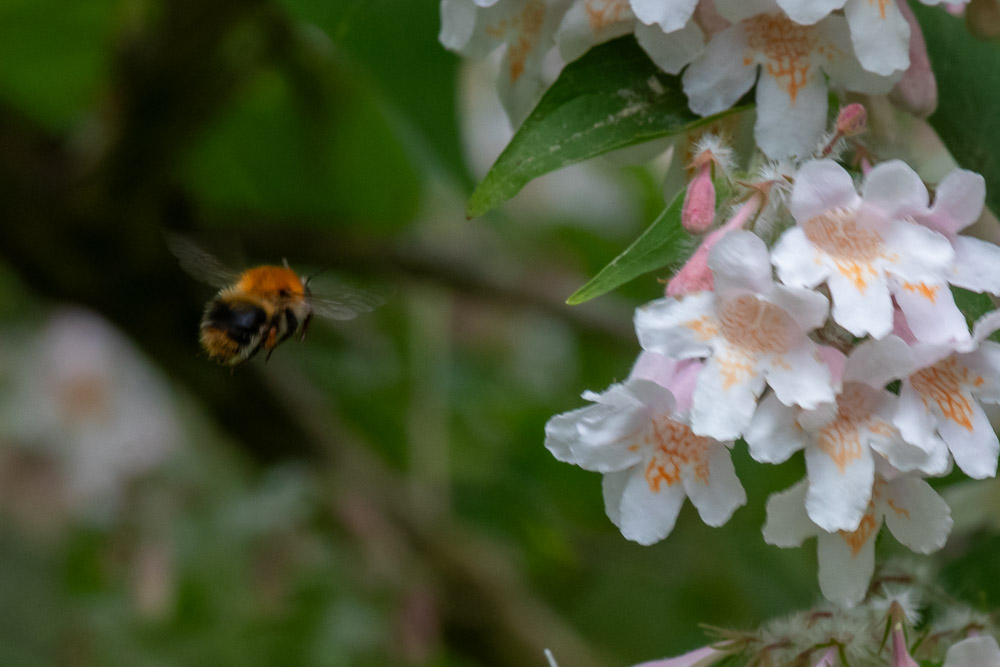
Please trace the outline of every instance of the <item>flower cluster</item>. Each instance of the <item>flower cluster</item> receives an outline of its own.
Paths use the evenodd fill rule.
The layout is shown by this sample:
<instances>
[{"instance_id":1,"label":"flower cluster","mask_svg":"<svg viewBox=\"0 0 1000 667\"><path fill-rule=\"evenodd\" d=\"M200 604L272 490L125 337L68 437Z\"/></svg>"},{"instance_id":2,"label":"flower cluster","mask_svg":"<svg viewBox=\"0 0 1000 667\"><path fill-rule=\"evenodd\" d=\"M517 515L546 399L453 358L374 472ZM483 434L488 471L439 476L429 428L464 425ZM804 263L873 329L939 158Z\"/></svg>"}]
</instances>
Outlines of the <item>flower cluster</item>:
<instances>
[{"instance_id":1,"label":"flower cluster","mask_svg":"<svg viewBox=\"0 0 1000 667\"><path fill-rule=\"evenodd\" d=\"M1000 310L983 315L970 330L951 289L1000 294L1000 247L959 234L982 212L986 188L979 174L956 169L937 186L933 199L918 175L901 161L882 162L858 178L832 159L813 159L796 168L763 170L786 187L763 179L748 183L733 217L706 236L700 247L667 287L667 296L637 309L635 329L643 351L628 379L600 394L584 394L592 405L553 418L546 427L546 445L557 458L603 474L607 513L627 538L649 545L669 534L685 497L690 498L706 524L720 526L747 500L728 453L743 438L754 461L775 465L803 451L807 477L768 501L764 540L781 547L799 546L808 537L818 537L820 588L828 599L849 607L864 598L874 567L874 540L884 522L896 539L916 552L927 553L943 546L952 524L949 508L923 478L946 474L954 464L972 478L995 477L1000 446L982 403L1000 403L1000 345L987 338L1000 327ZM771 246L749 228L773 227L767 217L790 221Z\"/></svg>"},{"instance_id":2,"label":"flower cluster","mask_svg":"<svg viewBox=\"0 0 1000 667\"><path fill-rule=\"evenodd\" d=\"M441 41L446 47L469 57L481 57L505 45L498 83L499 94L513 123L521 123L546 87L545 71L550 52L557 50L563 61L573 61L597 43L631 33L656 65L671 75L683 72L682 85L693 111L706 117L728 109L757 83L756 143L770 158L810 155L826 124L828 89L869 94L893 93L893 101L909 111L928 116L936 107L936 87L919 26L906 3L895 0L585 0L441 0ZM939 4L944 0L920 0L927 5Z\"/></svg>"}]
</instances>

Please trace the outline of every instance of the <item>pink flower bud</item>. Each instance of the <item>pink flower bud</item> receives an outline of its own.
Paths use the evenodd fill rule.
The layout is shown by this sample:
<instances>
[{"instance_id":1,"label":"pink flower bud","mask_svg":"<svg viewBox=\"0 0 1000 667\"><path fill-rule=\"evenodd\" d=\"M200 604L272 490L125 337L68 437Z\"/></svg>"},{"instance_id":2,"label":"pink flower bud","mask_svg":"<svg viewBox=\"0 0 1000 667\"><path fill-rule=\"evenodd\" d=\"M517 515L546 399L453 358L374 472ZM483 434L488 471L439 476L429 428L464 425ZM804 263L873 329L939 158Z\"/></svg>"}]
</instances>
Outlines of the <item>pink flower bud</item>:
<instances>
[{"instance_id":1,"label":"pink flower bud","mask_svg":"<svg viewBox=\"0 0 1000 667\"><path fill-rule=\"evenodd\" d=\"M896 623L892 632L892 667L918 667L917 663L914 661L907 648L901 623Z\"/></svg>"},{"instance_id":2,"label":"pink flower bud","mask_svg":"<svg viewBox=\"0 0 1000 667\"><path fill-rule=\"evenodd\" d=\"M707 160L701 167L688 186L682 209L681 218L684 227L690 234L701 234L711 227L715 217L715 203L716 195L711 176L711 161Z\"/></svg>"},{"instance_id":3,"label":"pink flower bud","mask_svg":"<svg viewBox=\"0 0 1000 667\"><path fill-rule=\"evenodd\" d=\"M867 113L865 107L858 103L852 103L842 108L839 113L836 122L836 131L843 136L850 137L864 132L867 126Z\"/></svg>"},{"instance_id":4,"label":"pink flower bud","mask_svg":"<svg viewBox=\"0 0 1000 667\"><path fill-rule=\"evenodd\" d=\"M935 110L938 98L936 80L932 71L923 34L921 28L908 4L903 2L897 5L910 27L911 35L909 46L910 65L890 93L890 99L895 105L920 117L927 117Z\"/></svg>"}]
</instances>

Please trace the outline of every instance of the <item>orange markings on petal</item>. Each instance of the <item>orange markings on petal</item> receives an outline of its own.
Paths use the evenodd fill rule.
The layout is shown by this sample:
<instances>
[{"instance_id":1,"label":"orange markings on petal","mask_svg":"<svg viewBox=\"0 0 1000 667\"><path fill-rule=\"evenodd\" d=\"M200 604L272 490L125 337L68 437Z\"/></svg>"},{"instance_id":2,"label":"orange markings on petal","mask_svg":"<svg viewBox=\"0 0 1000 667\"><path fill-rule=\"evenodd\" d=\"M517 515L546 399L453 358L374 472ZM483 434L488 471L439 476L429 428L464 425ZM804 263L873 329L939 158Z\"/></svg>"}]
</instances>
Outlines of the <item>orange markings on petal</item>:
<instances>
[{"instance_id":1,"label":"orange markings on petal","mask_svg":"<svg viewBox=\"0 0 1000 667\"><path fill-rule=\"evenodd\" d=\"M709 484L709 465L708 458L710 439L693 433L689 426L673 420L663 414L653 418L652 428L646 440L654 446L652 456L646 467L645 477L651 492L658 493L663 482L670 486L680 481L681 466L690 465L695 478L702 483Z\"/></svg>"},{"instance_id":2,"label":"orange markings on petal","mask_svg":"<svg viewBox=\"0 0 1000 667\"><path fill-rule=\"evenodd\" d=\"M966 389L966 385L980 386L983 378L973 374L966 366L960 364L957 356L952 356L928 368L920 370L909 378L912 387L923 400L925 406L935 405L944 417L972 432L973 428L972 420L973 414L972 397Z\"/></svg>"},{"instance_id":3,"label":"orange markings on petal","mask_svg":"<svg viewBox=\"0 0 1000 667\"><path fill-rule=\"evenodd\" d=\"M705 315L695 320L691 320L682 324L692 331L701 341L708 341L718 336L719 332L715 322L710 316Z\"/></svg>"},{"instance_id":4,"label":"orange markings on petal","mask_svg":"<svg viewBox=\"0 0 1000 667\"><path fill-rule=\"evenodd\" d=\"M796 329L794 322L784 310L773 304L760 300L753 295L746 294L724 301L719 309L719 321L722 334L730 343L744 351L754 355L786 352L791 346Z\"/></svg>"},{"instance_id":5,"label":"orange markings on petal","mask_svg":"<svg viewBox=\"0 0 1000 667\"><path fill-rule=\"evenodd\" d=\"M842 475L848 466L860 459L863 453L862 432L889 433L893 428L881 420L873 417L871 403L860 385L848 383L837 400L837 415L835 419L820 430L817 437L817 446L833 460Z\"/></svg>"},{"instance_id":6,"label":"orange markings on petal","mask_svg":"<svg viewBox=\"0 0 1000 667\"><path fill-rule=\"evenodd\" d=\"M623 20L628 15L624 13L630 8L628 0L586 0L584 7L591 30L595 32L599 32L608 26Z\"/></svg>"},{"instance_id":7,"label":"orange markings on petal","mask_svg":"<svg viewBox=\"0 0 1000 667\"><path fill-rule=\"evenodd\" d=\"M910 513L908 509L901 507L897 506L893 499L887 499L887 505L898 515L907 519L911 518L910 517Z\"/></svg>"},{"instance_id":8,"label":"orange markings on petal","mask_svg":"<svg viewBox=\"0 0 1000 667\"><path fill-rule=\"evenodd\" d=\"M747 32L749 49L762 54L766 60L764 66L767 74L773 77L781 88L787 92L793 106L799 92L817 73L813 71L812 57L814 53L820 54L825 46L815 25L799 25L781 14L761 14L748 19L744 23ZM743 62L748 65L746 57Z\"/></svg>"},{"instance_id":9,"label":"orange markings on petal","mask_svg":"<svg viewBox=\"0 0 1000 667\"><path fill-rule=\"evenodd\" d=\"M864 545L872 536L878 527L874 514L874 506L871 502L857 529L853 531L838 531L840 536L849 546L852 552L852 556L856 557Z\"/></svg>"},{"instance_id":10,"label":"orange markings on petal","mask_svg":"<svg viewBox=\"0 0 1000 667\"><path fill-rule=\"evenodd\" d=\"M893 0L868 0L870 5L877 5L879 11L880 19L884 20L887 16L887 7L893 4Z\"/></svg>"},{"instance_id":11,"label":"orange markings on petal","mask_svg":"<svg viewBox=\"0 0 1000 667\"><path fill-rule=\"evenodd\" d=\"M509 63L511 82L515 82L525 72L527 59L536 45L544 25L546 8L544 0L528 0L521 12L510 19L505 19L484 29L487 34L497 39L508 37L508 50L507 55Z\"/></svg>"},{"instance_id":12,"label":"orange markings on petal","mask_svg":"<svg viewBox=\"0 0 1000 667\"><path fill-rule=\"evenodd\" d=\"M936 302L937 295L940 289L940 286L934 285L929 285L925 283L916 283L902 282L902 289L918 295L928 300L932 303Z\"/></svg>"}]
</instances>

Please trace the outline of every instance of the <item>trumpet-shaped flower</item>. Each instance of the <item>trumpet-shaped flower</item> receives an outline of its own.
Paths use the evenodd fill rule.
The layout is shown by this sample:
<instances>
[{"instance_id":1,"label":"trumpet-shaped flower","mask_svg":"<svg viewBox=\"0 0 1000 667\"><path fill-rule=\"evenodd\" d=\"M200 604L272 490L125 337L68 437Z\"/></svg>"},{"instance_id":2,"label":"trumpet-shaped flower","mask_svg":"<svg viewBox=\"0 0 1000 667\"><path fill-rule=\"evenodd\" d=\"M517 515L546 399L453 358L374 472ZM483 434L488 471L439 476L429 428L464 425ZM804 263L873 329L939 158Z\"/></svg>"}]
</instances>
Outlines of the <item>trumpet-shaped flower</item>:
<instances>
[{"instance_id":1,"label":"trumpet-shaped flower","mask_svg":"<svg viewBox=\"0 0 1000 667\"><path fill-rule=\"evenodd\" d=\"M546 87L542 71L543 59L555 44L554 35L571 0L441 0L441 28L438 40L447 48L473 58L483 57L502 45L506 45L498 80L499 95L512 122L516 126L526 117Z\"/></svg>"},{"instance_id":2,"label":"trumpet-shaped flower","mask_svg":"<svg viewBox=\"0 0 1000 667\"><path fill-rule=\"evenodd\" d=\"M762 400L746 435L751 455L757 461L780 464L796 451L804 449L809 484L805 504L810 520L825 531L856 530L868 507L878 459L883 457L898 468L936 474L944 472L948 463L946 451L934 450L930 453L904 441L892 423L896 408L896 397L882 388L891 380L904 376L913 369L910 349L900 338L892 336L880 341L871 341L858 347L843 365L843 385L834 405L827 405L815 411L805 411L784 405L771 395ZM828 349L824 351L839 366L839 352Z\"/></svg>"},{"instance_id":3,"label":"trumpet-shaped flower","mask_svg":"<svg viewBox=\"0 0 1000 667\"><path fill-rule=\"evenodd\" d=\"M757 116L755 135L759 147L770 157L808 156L814 151L827 122L828 84L856 92L879 94L888 92L900 75L882 76L866 71L858 61L851 44L846 20L840 15L830 15L811 25L796 23L783 13L773 0L718 4L718 10L734 24L713 36L702 53L691 64L683 75L683 86L693 111L702 115L718 113L730 107L757 82Z\"/></svg>"},{"instance_id":4,"label":"trumpet-shaped flower","mask_svg":"<svg viewBox=\"0 0 1000 667\"><path fill-rule=\"evenodd\" d=\"M746 503L746 495L735 473L729 452L732 442L725 443L694 434L678 407L678 403L670 389L649 378L657 378L672 385L682 400L697 364L677 364L644 352L629 379L599 394L588 392L583 395L592 405L553 417L546 425L546 446L557 459L604 474L603 491L607 514L626 538L642 544L651 544L665 538L672 530L685 497L689 497L706 524L713 526L724 525L736 508Z\"/></svg>"},{"instance_id":5,"label":"trumpet-shaped flower","mask_svg":"<svg viewBox=\"0 0 1000 667\"><path fill-rule=\"evenodd\" d=\"M946 237L907 218L902 212L922 191L926 202L926 190L914 172L900 160L878 164L866 177L859 197L852 178L842 167L829 159L808 162L799 170L790 200L790 209L798 224L785 232L774 246L772 258L780 278L786 285L811 288L825 282L831 294L833 319L855 336L885 337L893 328L893 298L897 302L917 340L934 344L970 338L965 319L955 304L948 285L955 269L955 253Z\"/></svg>"},{"instance_id":6,"label":"trumpet-shaped flower","mask_svg":"<svg viewBox=\"0 0 1000 667\"><path fill-rule=\"evenodd\" d=\"M884 521L897 540L915 552L930 553L943 546L951 529L952 521L949 507L925 481L913 476L900 476L893 470L884 470L876 477L870 493L870 499L859 524L854 530L826 531L811 520L805 509L807 482L803 480L785 491L772 495L767 502L767 518L763 531L765 542L781 547L798 547L809 537L817 537L820 588L826 598L843 606L853 606L864 598L873 572L875 539Z\"/></svg>"},{"instance_id":7,"label":"trumpet-shaped flower","mask_svg":"<svg viewBox=\"0 0 1000 667\"><path fill-rule=\"evenodd\" d=\"M900 390L898 408L893 421L904 439L926 451L933 457L946 456L949 450L957 465L970 477L981 479L996 476L1000 443L980 403L1000 403L1000 344L984 339L1000 327L1000 311L994 311L977 321L971 342L956 346L937 346L918 344L913 347L914 372L903 379Z\"/></svg>"},{"instance_id":8,"label":"trumpet-shaped flower","mask_svg":"<svg viewBox=\"0 0 1000 667\"><path fill-rule=\"evenodd\" d=\"M824 323L829 308L826 298L814 291L777 285L772 278L767 249L763 241L750 232L732 231L711 250L707 263L713 274L715 291L657 300L636 311L635 325L642 348L675 359L708 358L694 388L691 424L695 433L722 440L737 439L750 423L765 384L770 386L781 403L812 409L835 398L829 369L818 356L817 346L806 334Z\"/></svg>"}]
</instances>

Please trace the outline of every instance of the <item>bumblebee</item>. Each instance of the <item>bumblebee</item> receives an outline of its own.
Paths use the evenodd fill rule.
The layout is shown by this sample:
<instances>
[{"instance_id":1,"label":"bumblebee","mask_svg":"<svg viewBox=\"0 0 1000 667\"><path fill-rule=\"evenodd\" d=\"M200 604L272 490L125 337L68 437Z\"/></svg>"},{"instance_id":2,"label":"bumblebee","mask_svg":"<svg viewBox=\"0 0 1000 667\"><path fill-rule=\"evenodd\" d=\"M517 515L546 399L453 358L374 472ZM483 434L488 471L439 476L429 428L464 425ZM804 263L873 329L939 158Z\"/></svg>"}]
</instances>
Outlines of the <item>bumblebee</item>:
<instances>
[{"instance_id":1,"label":"bumblebee","mask_svg":"<svg viewBox=\"0 0 1000 667\"><path fill-rule=\"evenodd\" d=\"M200 325L200 345L210 358L224 365L235 367L248 361L264 349L268 360L278 345L297 333L302 341L314 315L335 320L353 319L359 313L371 311L382 303L382 297L373 292L340 286L329 295L315 296L309 288L310 277L299 276L287 265L262 265L239 272L232 270L190 241L182 237L168 236L168 245L187 273L221 290L206 306Z\"/></svg>"}]
</instances>

